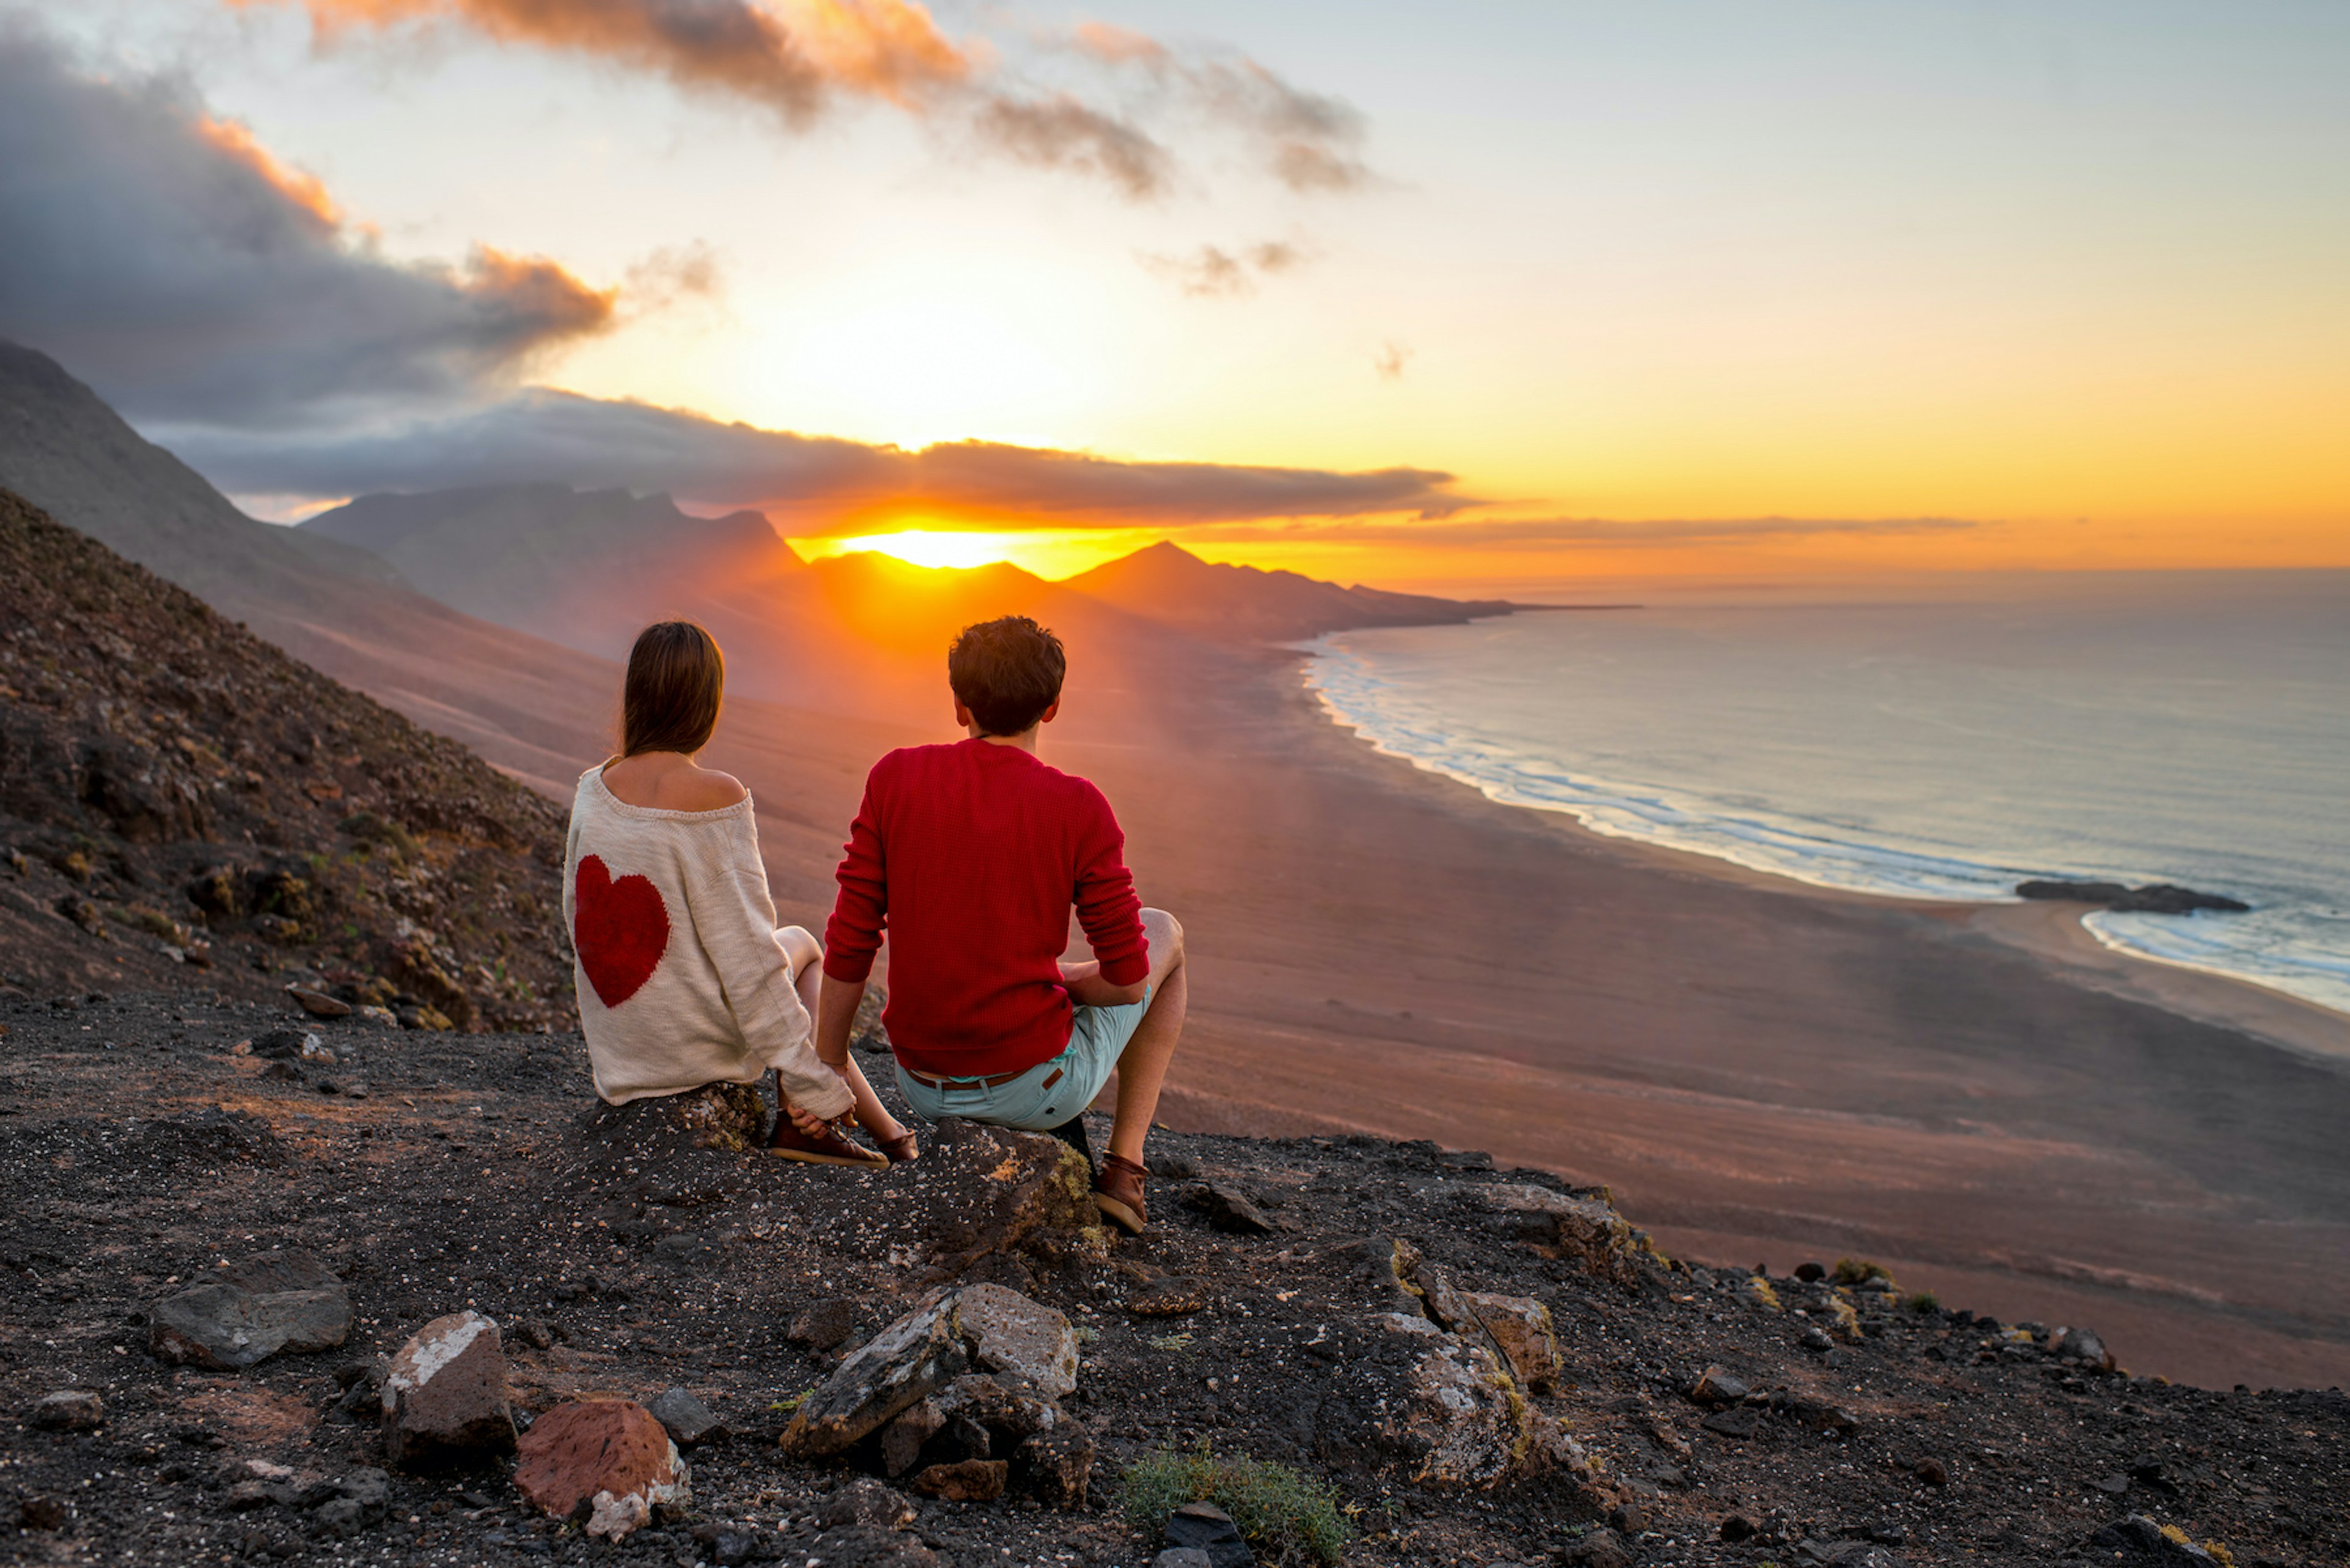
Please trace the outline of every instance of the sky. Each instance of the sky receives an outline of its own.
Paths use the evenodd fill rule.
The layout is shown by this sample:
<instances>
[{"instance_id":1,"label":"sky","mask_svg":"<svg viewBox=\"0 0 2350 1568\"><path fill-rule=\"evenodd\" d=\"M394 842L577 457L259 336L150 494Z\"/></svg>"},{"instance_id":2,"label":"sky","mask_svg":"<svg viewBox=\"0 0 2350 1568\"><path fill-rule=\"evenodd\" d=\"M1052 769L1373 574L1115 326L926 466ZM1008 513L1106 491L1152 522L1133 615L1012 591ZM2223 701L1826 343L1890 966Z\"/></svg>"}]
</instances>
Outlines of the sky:
<instances>
[{"instance_id":1,"label":"sky","mask_svg":"<svg viewBox=\"0 0 2350 1568\"><path fill-rule=\"evenodd\" d=\"M287 518L359 492L528 479L668 490L694 511L757 505L809 553L882 535L939 561L1006 555L1056 576L1163 535L1211 556L1394 586L1850 576L1941 571L2350 566L2350 12L2335 3L1822 3L1105 4L1080 8L866 0L99 0L13 11L0 0L0 229L42 238L0 264L0 333L47 350L258 514Z\"/></svg>"}]
</instances>

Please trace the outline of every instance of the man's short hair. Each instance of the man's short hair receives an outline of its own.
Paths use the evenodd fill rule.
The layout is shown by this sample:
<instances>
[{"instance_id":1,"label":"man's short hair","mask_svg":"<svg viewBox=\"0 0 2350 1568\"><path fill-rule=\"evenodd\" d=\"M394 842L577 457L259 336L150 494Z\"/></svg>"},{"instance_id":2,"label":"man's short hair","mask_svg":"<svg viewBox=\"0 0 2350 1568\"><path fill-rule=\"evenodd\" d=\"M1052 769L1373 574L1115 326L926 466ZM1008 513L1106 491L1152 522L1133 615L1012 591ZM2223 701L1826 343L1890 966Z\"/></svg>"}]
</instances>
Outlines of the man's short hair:
<instances>
[{"instance_id":1,"label":"man's short hair","mask_svg":"<svg viewBox=\"0 0 2350 1568\"><path fill-rule=\"evenodd\" d=\"M947 655L950 682L957 701L968 710L984 734L1010 736L1029 731L1058 699L1067 666L1063 643L1051 632L1028 617L1009 616L964 628Z\"/></svg>"}]
</instances>

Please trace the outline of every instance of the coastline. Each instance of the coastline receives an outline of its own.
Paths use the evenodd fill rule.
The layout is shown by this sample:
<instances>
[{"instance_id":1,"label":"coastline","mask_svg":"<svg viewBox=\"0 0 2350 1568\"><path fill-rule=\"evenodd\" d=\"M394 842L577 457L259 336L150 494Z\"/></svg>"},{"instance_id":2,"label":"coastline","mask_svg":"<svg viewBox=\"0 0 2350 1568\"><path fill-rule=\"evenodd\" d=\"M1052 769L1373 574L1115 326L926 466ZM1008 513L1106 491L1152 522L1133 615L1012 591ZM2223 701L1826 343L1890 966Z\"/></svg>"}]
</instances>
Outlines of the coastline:
<instances>
[{"instance_id":1,"label":"coastline","mask_svg":"<svg viewBox=\"0 0 2350 1568\"><path fill-rule=\"evenodd\" d=\"M1929 898L1829 886L1711 854L1600 830L1581 820L1570 806L1498 799L1482 785L1416 756L1388 748L1364 732L1310 678L1311 662L1319 650L1299 644L1295 679L1326 723L1350 737L1368 754L1397 762L1457 786L1487 806L1541 818L1592 845L1659 857L1659 867L1829 900L1853 900L1960 924L1990 940L2030 953L2056 968L2074 982L2243 1033L2270 1044L2332 1058L2350 1059L2350 1013L2237 973L2147 954L2101 938L2084 922L2099 906L2054 900Z\"/></svg>"},{"instance_id":2,"label":"coastline","mask_svg":"<svg viewBox=\"0 0 2350 1568\"><path fill-rule=\"evenodd\" d=\"M1871 1255L1954 1306L2098 1326L2133 1368L2212 1385L2350 1383L2350 1160L2335 1131L2350 1112L2350 1024L2238 981L2133 961L2101 947L2064 906L1964 905L1826 889L1689 852L1595 834L1564 814L1503 805L1462 783L1381 753L1327 718L1299 676L1300 655L1201 653L1183 669L1130 670L1101 694L1165 693L1154 706L1077 704L1047 742L1048 761L1096 778L1118 808L1144 897L1183 919L1193 959L1192 1012L1161 1117L1180 1129L1289 1136L1346 1128L1438 1141L1613 1188L1627 1213L1670 1248L1720 1265Z\"/></svg>"}]
</instances>

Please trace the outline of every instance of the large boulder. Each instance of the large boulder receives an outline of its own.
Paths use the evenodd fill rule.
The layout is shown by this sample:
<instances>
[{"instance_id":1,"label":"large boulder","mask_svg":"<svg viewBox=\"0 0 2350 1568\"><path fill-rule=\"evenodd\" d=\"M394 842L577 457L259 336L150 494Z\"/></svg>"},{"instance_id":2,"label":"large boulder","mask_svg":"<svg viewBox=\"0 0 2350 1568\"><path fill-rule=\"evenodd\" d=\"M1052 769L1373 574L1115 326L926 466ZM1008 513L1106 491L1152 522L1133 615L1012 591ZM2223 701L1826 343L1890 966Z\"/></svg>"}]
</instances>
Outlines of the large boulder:
<instances>
[{"instance_id":1,"label":"large boulder","mask_svg":"<svg viewBox=\"0 0 2350 1568\"><path fill-rule=\"evenodd\" d=\"M311 1253L291 1250L265 1253L196 1277L189 1287L153 1304L150 1313L150 1347L161 1361L226 1370L243 1369L282 1351L309 1354L343 1345L352 1322L352 1308L343 1282Z\"/></svg>"},{"instance_id":2,"label":"large boulder","mask_svg":"<svg viewBox=\"0 0 2350 1568\"><path fill-rule=\"evenodd\" d=\"M1399 1312L1377 1314L1339 1325L1318 1341L1315 1354L1333 1363L1316 1397L1300 1400L1295 1424L1319 1458L1335 1464L1376 1466L1400 1463L1416 1484L1482 1489L1546 1462L1552 1448L1514 1381L1488 1345L1449 1333L1421 1314Z\"/></svg>"},{"instance_id":3,"label":"large boulder","mask_svg":"<svg viewBox=\"0 0 2350 1568\"><path fill-rule=\"evenodd\" d=\"M507 1365L497 1324L478 1313L468 1311L435 1319L412 1336L392 1360L382 1383L380 1407L387 1453L392 1464L413 1469L480 1461L515 1449L516 1435L512 1415Z\"/></svg>"},{"instance_id":4,"label":"large boulder","mask_svg":"<svg viewBox=\"0 0 2350 1568\"><path fill-rule=\"evenodd\" d=\"M916 1232L931 1239L930 1283L964 1275L978 1261L993 1254L1017 1253L1050 1264L1074 1257L1098 1259L1107 1254L1107 1238L1092 1197L1092 1172L1085 1158L1060 1138L948 1117L936 1125L901 1199Z\"/></svg>"},{"instance_id":5,"label":"large boulder","mask_svg":"<svg viewBox=\"0 0 2350 1568\"><path fill-rule=\"evenodd\" d=\"M843 1453L971 1371L1002 1374L1028 1388L1047 1406L1076 1389L1078 1366L1076 1334L1064 1314L1000 1285L982 1283L932 1293L848 1357L802 1403L783 1439L785 1448L806 1459ZM926 1431L913 1441L916 1448L931 1435Z\"/></svg>"},{"instance_id":6,"label":"large boulder","mask_svg":"<svg viewBox=\"0 0 2350 1568\"><path fill-rule=\"evenodd\" d=\"M649 1521L658 1508L684 1508L691 1499L690 1472L660 1419L640 1405L619 1398L565 1402L539 1417L519 1440L515 1486L526 1501L550 1517L565 1519L586 1507L588 1535L617 1542Z\"/></svg>"},{"instance_id":7,"label":"large boulder","mask_svg":"<svg viewBox=\"0 0 2350 1568\"><path fill-rule=\"evenodd\" d=\"M715 1082L683 1093L636 1100L618 1106L598 1103L586 1114L590 1138L629 1157L658 1158L700 1150L743 1153L759 1149L765 1142L770 1116L755 1085Z\"/></svg>"}]
</instances>

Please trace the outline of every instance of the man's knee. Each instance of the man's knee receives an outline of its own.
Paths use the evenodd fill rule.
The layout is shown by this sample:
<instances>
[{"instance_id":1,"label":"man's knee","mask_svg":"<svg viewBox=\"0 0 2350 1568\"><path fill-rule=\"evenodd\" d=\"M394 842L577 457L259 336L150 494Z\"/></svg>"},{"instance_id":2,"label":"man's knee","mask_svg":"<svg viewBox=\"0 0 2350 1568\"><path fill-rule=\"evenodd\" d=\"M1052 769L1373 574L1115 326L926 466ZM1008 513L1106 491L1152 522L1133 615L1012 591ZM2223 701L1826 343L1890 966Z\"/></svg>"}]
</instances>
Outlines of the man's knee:
<instances>
[{"instance_id":1,"label":"man's knee","mask_svg":"<svg viewBox=\"0 0 2350 1568\"><path fill-rule=\"evenodd\" d=\"M1181 962L1184 955L1184 933L1180 923L1168 911L1146 907L1141 912L1141 919L1149 945L1153 967L1172 967Z\"/></svg>"}]
</instances>

